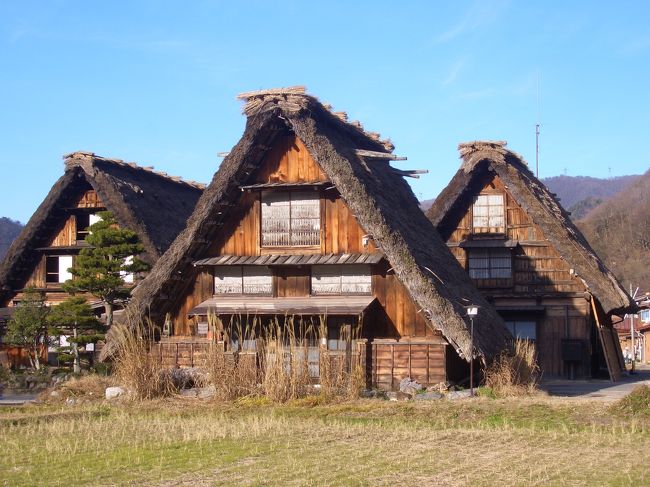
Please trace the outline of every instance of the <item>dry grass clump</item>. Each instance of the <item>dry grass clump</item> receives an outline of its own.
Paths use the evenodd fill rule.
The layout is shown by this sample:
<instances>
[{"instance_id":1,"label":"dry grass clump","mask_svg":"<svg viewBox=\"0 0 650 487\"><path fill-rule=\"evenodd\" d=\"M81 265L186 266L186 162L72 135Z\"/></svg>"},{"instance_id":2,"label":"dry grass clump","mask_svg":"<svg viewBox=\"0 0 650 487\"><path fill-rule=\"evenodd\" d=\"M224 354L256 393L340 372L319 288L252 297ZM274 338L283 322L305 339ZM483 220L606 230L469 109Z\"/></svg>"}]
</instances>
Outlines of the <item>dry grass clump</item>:
<instances>
[{"instance_id":1,"label":"dry grass clump","mask_svg":"<svg viewBox=\"0 0 650 487\"><path fill-rule=\"evenodd\" d=\"M358 355L341 351L326 350L327 336L326 318L322 316L319 327L310 321L305 322L292 316L281 318L276 317L264 326L256 316L251 322L235 316L227 326L217 322L214 328L223 331L223 342L214 343L206 355L204 367L207 373L204 386L214 385L217 400L232 400L249 396L264 396L272 401L281 403L318 394L329 398L338 397L353 398L358 396L365 383L365 373ZM316 387L320 376L321 388Z\"/></svg>"},{"instance_id":2,"label":"dry grass clump","mask_svg":"<svg viewBox=\"0 0 650 487\"><path fill-rule=\"evenodd\" d=\"M313 389L309 366L309 352L308 347L316 343L317 338L311 326L305 327L299 324L297 332L294 326L294 319L290 317L286 319L286 326L282 326L276 319L272 326L266 329L264 337L261 342L262 346L263 390L265 395L274 401L281 402L306 396Z\"/></svg>"},{"instance_id":3,"label":"dry grass clump","mask_svg":"<svg viewBox=\"0 0 650 487\"><path fill-rule=\"evenodd\" d=\"M540 373L535 345L532 341L516 339L511 350L505 351L494 360L485 370L485 385L493 390L497 396L514 396L533 393L537 390Z\"/></svg>"},{"instance_id":4,"label":"dry grass clump","mask_svg":"<svg viewBox=\"0 0 650 487\"><path fill-rule=\"evenodd\" d=\"M212 344L208 350L203 368L206 372L205 379L201 385L206 386L214 385L216 398L220 400L234 400L241 397L254 396L260 393L259 380L259 370L255 353L226 352L220 344Z\"/></svg>"},{"instance_id":5,"label":"dry grass clump","mask_svg":"<svg viewBox=\"0 0 650 487\"><path fill-rule=\"evenodd\" d=\"M154 326L149 322L145 323L141 321L132 321L126 324L118 323L113 325L111 332L114 348L114 372L121 385L125 387L133 399L151 399L170 395L176 391L170 371L165 369L157 357L149 352L150 345L153 341L154 333Z\"/></svg>"},{"instance_id":6,"label":"dry grass clump","mask_svg":"<svg viewBox=\"0 0 650 487\"><path fill-rule=\"evenodd\" d=\"M97 374L90 374L77 377L75 377L65 382L55 390L49 389L41 394L40 398L45 401L52 402L65 401L69 399L88 401L100 400L104 399L106 388L117 385L115 378L108 376L101 376Z\"/></svg>"},{"instance_id":7,"label":"dry grass clump","mask_svg":"<svg viewBox=\"0 0 650 487\"><path fill-rule=\"evenodd\" d=\"M646 385L639 385L632 392L622 399L611 406L610 411L615 414L627 416L641 417L650 418L650 388Z\"/></svg>"}]
</instances>

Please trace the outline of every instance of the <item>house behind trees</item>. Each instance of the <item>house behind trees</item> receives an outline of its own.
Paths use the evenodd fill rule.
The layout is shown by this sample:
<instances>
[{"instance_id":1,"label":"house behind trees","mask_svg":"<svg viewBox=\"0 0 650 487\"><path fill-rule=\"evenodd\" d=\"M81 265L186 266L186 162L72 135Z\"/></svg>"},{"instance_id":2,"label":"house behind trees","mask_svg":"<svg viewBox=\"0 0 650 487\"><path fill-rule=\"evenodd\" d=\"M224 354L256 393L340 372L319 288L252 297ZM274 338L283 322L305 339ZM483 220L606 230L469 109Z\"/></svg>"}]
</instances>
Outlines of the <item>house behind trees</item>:
<instances>
[{"instance_id":1,"label":"house behind trees","mask_svg":"<svg viewBox=\"0 0 650 487\"><path fill-rule=\"evenodd\" d=\"M202 185L186 181L120 160L104 158L91 153L76 152L65 156L65 170L11 246L0 268L0 344L3 336L2 326L10 319L12 308L20 303L25 288L32 287L44 293L47 305L55 305L69 297L62 289L62 284L72 276L68 269L74 266L76 257L82 249L87 248L88 227L97 221L99 212L108 210L114 215L119 225L137 232L146 252L141 258L152 265L161 256L184 226L202 192ZM97 299L89 295L88 300L97 308L102 308ZM134 276L124 275L127 285L135 285Z\"/></svg>"}]
</instances>

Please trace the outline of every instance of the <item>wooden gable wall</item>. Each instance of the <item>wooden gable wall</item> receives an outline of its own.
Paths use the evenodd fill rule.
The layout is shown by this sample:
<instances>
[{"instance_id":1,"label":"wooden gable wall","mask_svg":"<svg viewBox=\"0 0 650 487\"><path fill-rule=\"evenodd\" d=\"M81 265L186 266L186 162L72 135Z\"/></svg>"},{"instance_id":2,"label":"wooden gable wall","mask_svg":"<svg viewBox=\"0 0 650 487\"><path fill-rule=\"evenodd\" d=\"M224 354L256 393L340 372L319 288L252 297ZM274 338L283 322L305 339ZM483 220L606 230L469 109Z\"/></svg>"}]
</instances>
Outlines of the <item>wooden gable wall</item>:
<instances>
[{"instance_id":1,"label":"wooden gable wall","mask_svg":"<svg viewBox=\"0 0 650 487\"><path fill-rule=\"evenodd\" d=\"M484 182L480 194L501 193L505 195L505 239L519 242L513 251L512 279L473 279L475 283L498 309L520 309L522 313L513 312L503 316L506 321L520 319L525 316L532 317L537 323L537 346L540 366L547 377L560 377L568 375L561 354L561 343L563 338L582 339L587 345L586 356L592 356L594 343L592 333L594 326L591 309L584 283L571 273L571 267L546 238L543 231L517 202L499 177L495 175ZM473 198L468 197L457 213L447 220L450 227L441 228L441 232L448 243L453 254L464 268L468 269L467 250L457 245L472 238L472 212ZM577 377L590 375L590 361L587 357L576 373ZM540 309L544 310L535 315L526 313L526 309Z\"/></svg>"},{"instance_id":2,"label":"wooden gable wall","mask_svg":"<svg viewBox=\"0 0 650 487\"><path fill-rule=\"evenodd\" d=\"M105 209L101 200L94 189L83 189L75 199L71 207L65 210L65 215L61 220L59 225L51 237L43 247L55 248L49 255L57 255L55 247L72 247L76 246L76 237L77 231L76 220L74 213L76 208L82 209L95 208L100 211ZM25 287L33 287L41 289L54 288L60 288L59 284L50 284L46 283L46 255L40 251L38 251L41 255L31 274L25 283ZM55 303L63 300L69 296L61 291L48 291L46 295L48 302ZM76 254L78 250L67 249L60 254ZM20 300L23 293L18 293L14 299Z\"/></svg>"},{"instance_id":3,"label":"wooden gable wall","mask_svg":"<svg viewBox=\"0 0 650 487\"><path fill-rule=\"evenodd\" d=\"M362 238L366 233L360 226L352 213L335 189L322 189L318 188L305 191L319 191L321 195L321 228L322 234L320 250L309 250L305 253L371 253L377 251L372 242L366 248L362 244ZM263 183L289 183L326 182L327 178L299 139L294 136L288 136L280 139L271 149L250 184ZM237 207L233 208L231 217L218 238L211 247L208 256L227 255L259 255L265 251L260 246L260 195L258 191L244 193ZM286 250L294 254L295 249ZM279 253L274 248L273 253Z\"/></svg>"},{"instance_id":4,"label":"wooden gable wall","mask_svg":"<svg viewBox=\"0 0 650 487\"><path fill-rule=\"evenodd\" d=\"M501 193L505 195L506 239L519 242L513 261L513 280L509 283L502 283L506 287L511 287L512 293L525 295L539 293L581 293L585 291L585 285L571 274L570 266L550 243L539 226L534 223L522 207L517 203L497 175L483 186L480 194L493 193ZM468 199L467 204L455 227L446 231L451 235L446 241L451 245L450 249L462 266L467 269L467 250L456 246L472 236L472 200ZM499 283L494 280L475 280L478 287L492 289L499 287Z\"/></svg>"},{"instance_id":5,"label":"wooden gable wall","mask_svg":"<svg viewBox=\"0 0 650 487\"><path fill-rule=\"evenodd\" d=\"M431 330L406 289L385 263L372 267L372 285L379 304L369 317L372 334L377 337L394 338L409 336L431 337L439 334ZM365 248L362 243L362 237L366 234L336 189L317 188L321 195L321 249L286 248L286 253L319 253L323 254L358 253L374 253L378 250L371 240ZM265 183L286 183L327 182L327 178L302 142L293 135L280 138L269 151L267 156L248 184ZM260 247L260 191L243 192L238 204L230 209L231 214L205 257L224 255L260 255L266 251ZM191 324L186 315L190 310L212 296L213 286L211 269L197 268L189 279L189 285L173 314L174 334L183 336L191 334ZM279 297L308 296L310 291L310 278L309 269L288 267L276 269L274 294ZM276 248L271 253L279 253Z\"/></svg>"}]
</instances>

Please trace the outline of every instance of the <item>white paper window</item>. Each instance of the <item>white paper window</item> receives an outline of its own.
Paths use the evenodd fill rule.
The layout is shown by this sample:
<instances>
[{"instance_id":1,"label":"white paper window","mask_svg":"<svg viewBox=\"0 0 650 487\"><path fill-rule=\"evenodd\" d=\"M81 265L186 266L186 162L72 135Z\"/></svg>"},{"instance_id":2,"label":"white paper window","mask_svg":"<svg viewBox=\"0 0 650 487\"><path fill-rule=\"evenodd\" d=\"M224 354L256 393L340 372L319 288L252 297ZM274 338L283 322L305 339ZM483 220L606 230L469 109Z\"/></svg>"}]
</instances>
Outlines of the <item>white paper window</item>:
<instances>
[{"instance_id":1,"label":"white paper window","mask_svg":"<svg viewBox=\"0 0 650 487\"><path fill-rule=\"evenodd\" d=\"M504 194L490 194L488 195L478 195L473 207L473 227L484 229L502 229L505 227L504 208Z\"/></svg>"},{"instance_id":2,"label":"white paper window","mask_svg":"<svg viewBox=\"0 0 650 487\"><path fill-rule=\"evenodd\" d=\"M371 281L370 266L366 265L334 265L326 266L312 266L311 285L312 294L316 295L337 294L370 294L372 289Z\"/></svg>"},{"instance_id":3,"label":"white paper window","mask_svg":"<svg viewBox=\"0 0 650 487\"><path fill-rule=\"evenodd\" d=\"M266 267L256 266L243 266L243 294L257 294L272 295L272 274L270 269Z\"/></svg>"},{"instance_id":4,"label":"white paper window","mask_svg":"<svg viewBox=\"0 0 650 487\"><path fill-rule=\"evenodd\" d=\"M536 340L536 321L505 321L506 326L514 338L525 340Z\"/></svg>"},{"instance_id":5,"label":"white paper window","mask_svg":"<svg viewBox=\"0 0 650 487\"><path fill-rule=\"evenodd\" d=\"M273 247L300 246L309 246L320 245L320 195L314 191L309 192L303 191L301 192L263 192L262 197L262 246Z\"/></svg>"},{"instance_id":6,"label":"white paper window","mask_svg":"<svg viewBox=\"0 0 650 487\"><path fill-rule=\"evenodd\" d=\"M470 277L476 279L496 279L503 278L507 279L512 277L512 258L510 249L479 248L469 249L469 254L468 265Z\"/></svg>"},{"instance_id":7,"label":"white paper window","mask_svg":"<svg viewBox=\"0 0 650 487\"><path fill-rule=\"evenodd\" d=\"M214 294L256 294L271 295L273 282L272 273L270 269L266 267L250 266L225 266L223 267L215 267L214 290Z\"/></svg>"},{"instance_id":8,"label":"white paper window","mask_svg":"<svg viewBox=\"0 0 650 487\"><path fill-rule=\"evenodd\" d=\"M214 294L242 294L243 290L242 272L242 268L238 266L234 266L230 267L215 267L214 290Z\"/></svg>"}]
</instances>

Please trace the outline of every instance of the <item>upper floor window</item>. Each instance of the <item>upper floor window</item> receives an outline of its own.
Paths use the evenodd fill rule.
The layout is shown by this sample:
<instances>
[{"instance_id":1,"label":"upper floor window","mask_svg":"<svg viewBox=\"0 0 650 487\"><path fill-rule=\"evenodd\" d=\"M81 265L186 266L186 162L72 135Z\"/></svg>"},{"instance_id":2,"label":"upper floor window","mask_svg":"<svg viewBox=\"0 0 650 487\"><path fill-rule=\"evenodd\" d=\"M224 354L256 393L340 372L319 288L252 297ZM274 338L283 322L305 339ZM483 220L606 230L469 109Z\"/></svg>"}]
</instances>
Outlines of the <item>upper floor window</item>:
<instances>
[{"instance_id":1,"label":"upper floor window","mask_svg":"<svg viewBox=\"0 0 650 487\"><path fill-rule=\"evenodd\" d=\"M271 295L273 290L273 277L270 269L262 266L223 266L214 268L214 294L244 294Z\"/></svg>"},{"instance_id":2,"label":"upper floor window","mask_svg":"<svg viewBox=\"0 0 650 487\"><path fill-rule=\"evenodd\" d=\"M504 194L480 194L477 198L473 206L473 228L475 232L481 233L496 232L503 233L505 230Z\"/></svg>"},{"instance_id":3,"label":"upper floor window","mask_svg":"<svg viewBox=\"0 0 650 487\"><path fill-rule=\"evenodd\" d=\"M283 191L279 192L262 192L261 225L261 246L266 247L315 246L320 245L320 194L315 191Z\"/></svg>"},{"instance_id":4,"label":"upper floor window","mask_svg":"<svg viewBox=\"0 0 650 487\"><path fill-rule=\"evenodd\" d=\"M76 241L82 241L86 239L90 232L89 232L88 228L95 223L102 219L98 215L90 213L80 213L75 216L76 220Z\"/></svg>"},{"instance_id":5,"label":"upper floor window","mask_svg":"<svg viewBox=\"0 0 650 487\"><path fill-rule=\"evenodd\" d=\"M640 313L640 320L645 323L650 323L650 310L642 310Z\"/></svg>"},{"instance_id":6,"label":"upper floor window","mask_svg":"<svg viewBox=\"0 0 650 487\"><path fill-rule=\"evenodd\" d=\"M512 278L512 259L511 250L504 248L473 248L469 250L468 267L470 277L476 279L487 279L508 278Z\"/></svg>"},{"instance_id":7,"label":"upper floor window","mask_svg":"<svg viewBox=\"0 0 650 487\"><path fill-rule=\"evenodd\" d=\"M311 292L315 295L340 294L367 294L371 293L371 279L370 266L366 265L316 265L312 267L311 282Z\"/></svg>"},{"instance_id":8,"label":"upper floor window","mask_svg":"<svg viewBox=\"0 0 650 487\"><path fill-rule=\"evenodd\" d=\"M46 256L46 274L45 278L46 283L62 283L72 278L72 274L68 271L73 265L73 257L69 255L67 256Z\"/></svg>"}]
</instances>

